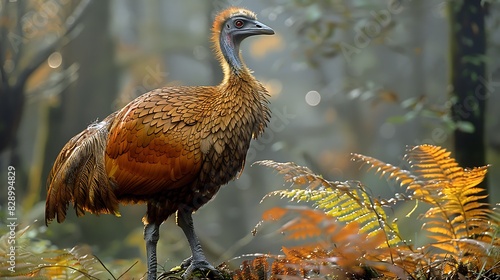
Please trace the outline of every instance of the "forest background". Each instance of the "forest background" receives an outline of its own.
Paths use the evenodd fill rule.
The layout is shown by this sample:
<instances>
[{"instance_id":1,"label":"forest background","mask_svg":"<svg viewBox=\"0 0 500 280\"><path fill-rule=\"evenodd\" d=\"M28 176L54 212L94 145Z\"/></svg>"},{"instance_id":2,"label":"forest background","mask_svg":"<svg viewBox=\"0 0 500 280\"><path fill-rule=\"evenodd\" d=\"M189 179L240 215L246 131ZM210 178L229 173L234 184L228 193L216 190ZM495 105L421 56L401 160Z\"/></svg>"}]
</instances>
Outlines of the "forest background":
<instances>
[{"instance_id":1,"label":"forest background","mask_svg":"<svg viewBox=\"0 0 500 280\"><path fill-rule=\"evenodd\" d=\"M333 0L315 1L251 1L247 0L217 1L106 1L34 0L30 1L0 1L0 62L2 78L0 86L0 182L6 182L8 165L16 168L16 212L20 226L29 225L38 230L38 238L48 239L62 249L84 243L92 246L92 252L104 260L143 258L142 219L145 206L122 206L122 217L88 215L78 219L72 213L64 224L53 223L47 229L43 223L45 180L57 153L70 138L98 119L102 119L141 93L164 85L211 85L219 83L222 75L212 53L208 39L214 14L227 6L244 6L256 12L260 20L273 28L277 35L250 39L243 44L243 57L256 76L271 92L272 119L265 135L253 143L248 154L246 167L240 178L224 187L213 201L201 209L194 217L196 226L211 261L220 262L242 254L260 252L278 253L280 249L276 235L264 232L254 237L251 232L267 208L284 203L275 198L260 203L262 196L283 186L282 179L263 167L249 165L258 160L292 161L307 166L330 180L358 179L377 190L376 197L394 193L398 186L380 181L375 175L367 173L351 162L351 152L368 155L396 165L405 165L401 158L407 147L427 143L486 157L483 163L468 161L460 164L467 168L491 163L486 183L492 204L499 201L500 126L499 65L499 3L495 1L362 1ZM484 53L459 58L480 69L467 74L478 90L473 98L485 103L484 109L469 99L462 103L454 97L454 77L459 68L453 63L457 47L453 40L463 23L452 8L465 3L482 3L485 26L471 25L474 34L480 36L468 44L473 45L484 40ZM188 255L188 246L172 218L162 226L159 261L169 267L177 264ZM462 106L463 115L483 115L484 132L477 124L453 118L452 110L457 103ZM418 242L421 225L411 219L407 226L400 226L403 235ZM473 145L455 145L457 134L474 135ZM1 220L7 215L5 204L6 184L1 184L2 197ZM394 209L403 222L409 209Z\"/></svg>"}]
</instances>

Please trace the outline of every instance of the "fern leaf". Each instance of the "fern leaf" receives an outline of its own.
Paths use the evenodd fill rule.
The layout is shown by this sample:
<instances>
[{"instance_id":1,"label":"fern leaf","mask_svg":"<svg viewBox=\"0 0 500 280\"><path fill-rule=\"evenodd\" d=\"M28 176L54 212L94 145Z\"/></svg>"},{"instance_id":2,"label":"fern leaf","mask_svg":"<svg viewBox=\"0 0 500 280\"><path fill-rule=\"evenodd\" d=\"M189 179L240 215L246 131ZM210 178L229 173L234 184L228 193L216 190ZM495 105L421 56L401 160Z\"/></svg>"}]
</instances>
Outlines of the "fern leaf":
<instances>
[{"instance_id":1,"label":"fern leaf","mask_svg":"<svg viewBox=\"0 0 500 280\"><path fill-rule=\"evenodd\" d=\"M281 219L287 212L288 214L288 210L281 207L274 207L264 212L262 216L264 221L277 220Z\"/></svg>"},{"instance_id":2,"label":"fern leaf","mask_svg":"<svg viewBox=\"0 0 500 280\"><path fill-rule=\"evenodd\" d=\"M332 226L334 226L330 217L322 211L312 209L305 207L292 207L290 206L285 208L281 207L275 207L263 213L263 221L272 221L283 220L286 214L294 214L295 217L283 225L279 230L281 232L285 235L287 239L296 240L328 235L326 233L332 231Z\"/></svg>"},{"instance_id":3,"label":"fern leaf","mask_svg":"<svg viewBox=\"0 0 500 280\"><path fill-rule=\"evenodd\" d=\"M390 180L394 180L411 193L408 198L423 201L432 207L422 216L426 220L423 227L436 242L434 248L438 248L444 251L443 258L447 254L457 257L463 256L464 244L456 241L478 235L489 230L489 217L491 210L487 209L487 204L480 202L485 196L482 189L476 186L484 179L488 166L467 169L460 167L456 161L451 157L451 153L440 147L429 145L421 145L410 148L405 157L411 168L407 170L391 165L370 157L354 154L353 157Z\"/></svg>"},{"instance_id":4,"label":"fern leaf","mask_svg":"<svg viewBox=\"0 0 500 280\"><path fill-rule=\"evenodd\" d=\"M355 153L353 153L351 158L355 161L360 161L364 166L368 166L368 170L375 169L375 173L390 180L394 180L403 186L411 185L416 183L417 178L408 171L384 162L372 157L367 156Z\"/></svg>"},{"instance_id":5,"label":"fern leaf","mask_svg":"<svg viewBox=\"0 0 500 280\"><path fill-rule=\"evenodd\" d=\"M255 163L264 166L269 167L275 170L280 174L283 174L285 182L288 182L299 185L308 185L311 190L319 186L328 186L329 182L320 176L313 173L309 168L305 167L299 166L292 162L282 163L275 162L270 160L266 160L262 161L258 161Z\"/></svg>"},{"instance_id":6,"label":"fern leaf","mask_svg":"<svg viewBox=\"0 0 500 280\"><path fill-rule=\"evenodd\" d=\"M16 260L15 271L8 271L8 258L7 253L11 245L7 243L9 234L8 233L0 237L0 268L0 275L7 276L12 279L16 278L23 279L29 278L50 279L60 279L62 276L65 279L80 279L84 277L88 279L100 279L108 276L104 276L107 272L105 269L90 252L90 247L86 246L78 246L70 250L66 249L53 249L48 247L48 242L34 240L26 236L30 226L28 226L23 229L16 232Z\"/></svg>"},{"instance_id":7,"label":"fern leaf","mask_svg":"<svg viewBox=\"0 0 500 280\"><path fill-rule=\"evenodd\" d=\"M275 169L284 176L285 181L305 186L305 189L300 188L275 191L268 194L264 198L271 196L279 196L297 202L313 202L314 207L322 210L328 215L348 224L354 222L361 225L360 229L360 233L365 233L369 236L374 236L381 232L386 236L386 240L378 245L383 247L394 246L402 243L396 224L388 221L387 216L379 201L371 199L363 185L358 182L335 182L329 181L314 173L306 167L302 167L292 163L278 163L271 161L258 162L258 163ZM294 233L292 237L302 238L319 234L319 232L314 232L309 228L310 234L306 235L302 233ZM391 168L386 166L384 170L394 172ZM321 188L317 188L320 184Z\"/></svg>"},{"instance_id":8,"label":"fern leaf","mask_svg":"<svg viewBox=\"0 0 500 280\"><path fill-rule=\"evenodd\" d=\"M388 199L375 199L364 185L356 181L339 182L326 180L322 176L314 174L310 169L291 163L277 163L270 160L258 163L270 167L284 176L284 180L295 188L272 192L264 197L277 196L296 202L311 202L312 206L321 211L336 224L340 222L347 224L342 227L331 226L327 227L319 221L308 218L306 214L301 214L281 228L293 239L314 238L320 239L325 235L331 237L327 240L342 249L338 255L332 256L333 249L327 253L304 247L300 250L289 250L284 254L295 261L304 260L308 256L329 256L328 261L346 264L356 258L356 242L352 243L352 229L356 228L356 234L369 240L369 244L363 244L364 248L375 248L381 250L378 255L371 251L360 257L364 262L373 261L375 267L388 271L386 275L403 275L401 269L415 278L422 277L416 271L432 273L439 270L445 273L458 270L459 265L466 264L471 267L480 267L494 271L498 271L500 244L498 237L500 230L500 212L488 209L488 204L481 202L486 196L478 184L482 182L487 172L488 166L478 167L471 169L460 167L449 151L438 146L422 145L409 148L404 158L409 164L409 169L404 169L368 156L353 154L353 159L382 177L398 183L403 191ZM390 221L384 207L414 199L417 205L429 204L429 209L420 217L425 221L422 227L434 242L417 250L408 245L401 236L396 221ZM274 216L284 217L283 211L274 210ZM324 250L324 243L314 243ZM383 261L392 265L384 268ZM431 259L424 254L432 252Z\"/></svg>"}]
</instances>

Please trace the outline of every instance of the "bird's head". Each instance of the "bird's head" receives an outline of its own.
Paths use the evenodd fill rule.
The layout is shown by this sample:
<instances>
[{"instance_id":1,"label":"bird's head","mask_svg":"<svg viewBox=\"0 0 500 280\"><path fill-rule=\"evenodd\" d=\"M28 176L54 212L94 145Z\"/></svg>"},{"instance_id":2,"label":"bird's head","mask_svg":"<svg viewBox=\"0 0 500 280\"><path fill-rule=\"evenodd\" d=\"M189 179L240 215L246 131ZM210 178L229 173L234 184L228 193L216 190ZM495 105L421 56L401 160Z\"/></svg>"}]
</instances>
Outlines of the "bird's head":
<instances>
[{"instance_id":1,"label":"bird's head","mask_svg":"<svg viewBox=\"0 0 500 280\"><path fill-rule=\"evenodd\" d=\"M270 35L274 34L274 30L257 20L255 13L246 9L236 7L232 7L220 12L216 17L212 29L212 41L213 41L218 54L222 54L225 58L233 67L237 68L241 66L239 58L239 46L242 40L250 36L257 35Z\"/></svg>"},{"instance_id":2,"label":"bird's head","mask_svg":"<svg viewBox=\"0 0 500 280\"><path fill-rule=\"evenodd\" d=\"M239 43L245 38L254 35L270 35L274 34L273 29L258 21L255 14L251 11L241 8L232 7L225 10L218 14L214 22L213 31L221 36L228 36L235 43Z\"/></svg>"}]
</instances>

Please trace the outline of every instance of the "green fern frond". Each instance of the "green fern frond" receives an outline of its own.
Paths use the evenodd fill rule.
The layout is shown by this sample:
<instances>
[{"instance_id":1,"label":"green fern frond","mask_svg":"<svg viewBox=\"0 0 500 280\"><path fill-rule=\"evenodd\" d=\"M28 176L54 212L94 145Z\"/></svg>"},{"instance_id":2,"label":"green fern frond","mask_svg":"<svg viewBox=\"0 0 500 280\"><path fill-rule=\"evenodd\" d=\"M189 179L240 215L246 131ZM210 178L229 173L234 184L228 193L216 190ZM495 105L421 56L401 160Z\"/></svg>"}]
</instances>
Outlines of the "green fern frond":
<instances>
[{"instance_id":1,"label":"green fern frond","mask_svg":"<svg viewBox=\"0 0 500 280\"><path fill-rule=\"evenodd\" d=\"M389 221L384 209L382 208L380 203L369 196L366 189L361 183L354 181L343 182L333 181L329 181L320 176L315 174L306 167L299 166L294 163L279 163L272 161L257 162L257 163L275 169L279 173L284 175L284 180L291 183L296 187L305 186L305 188L298 188L274 191L263 197L276 196L288 199L295 202L312 202L314 207L322 210L327 214L335 218L339 221L349 224L355 222L360 225L359 232L370 236L374 236L382 232L386 237L385 242L377 246L390 247L403 244L397 224Z\"/></svg>"},{"instance_id":2,"label":"green fern frond","mask_svg":"<svg viewBox=\"0 0 500 280\"><path fill-rule=\"evenodd\" d=\"M500 272L500 210L488 210L489 204L481 202L486 196L483 189L478 186L486 175L488 166L478 167L470 169L460 167L448 151L440 147L429 145L421 145L408 149L404 158L408 164L407 170L364 155L353 154L353 160L358 161L380 176L400 184L402 191L387 199L376 199L362 183L355 181L333 182L313 173L310 169L291 163L277 163L272 161L258 162L278 171L293 188L270 193L265 197L276 196L298 202L311 202L312 206L346 226L319 229L313 225L321 222L311 220L301 213L283 228L293 239L330 236L330 243L346 245L339 252L347 260L357 260L357 256L349 251L353 244L343 242L354 236L352 230L371 241L366 244L357 244L367 250L360 263L369 263L387 275L403 278L409 275L415 279L421 279L439 273L453 275L467 275L477 279ZM400 234L397 223L389 219L384 207L414 200L415 205L427 204L429 208L421 217L424 222L423 228L434 241L417 249L406 243ZM308 256L316 255L318 261L322 261L322 256L310 252L331 254L330 248L315 244L325 251L317 251L313 248L304 247L300 250L288 250L284 262L288 260L303 260ZM273 213L282 217L286 211L280 210ZM334 256L328 260L338 260ZM368 251L375 248L381 251Z\"/></svg>"}]
</instances>

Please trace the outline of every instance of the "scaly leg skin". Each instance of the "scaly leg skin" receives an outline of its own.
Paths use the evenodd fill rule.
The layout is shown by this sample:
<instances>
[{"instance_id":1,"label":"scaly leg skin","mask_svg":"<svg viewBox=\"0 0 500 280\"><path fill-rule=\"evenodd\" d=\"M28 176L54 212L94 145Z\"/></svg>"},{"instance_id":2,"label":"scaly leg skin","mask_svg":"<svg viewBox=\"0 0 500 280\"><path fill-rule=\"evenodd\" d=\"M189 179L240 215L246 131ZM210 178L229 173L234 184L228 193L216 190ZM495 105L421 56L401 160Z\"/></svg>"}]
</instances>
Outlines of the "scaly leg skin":
<instances>
[{"instance_id":1,"label":"scaly leg skin","mask_svg":"<svg viewBox=\"0 0 500 280\"><path fill-rule=\"evenodd\" d=\"M147 262L148 272L147 280L156 280L157 272L157 258L156 254L157 248L157 243L159 239L159 226L155 223L145 225L144 232L144 237L146 244Z\"/></svg>"},{"instance_id":2,"label":"scaly leg skin","mask_svg":"<svg viewBox=\"0 0 500 280\"><path fill-rule=\"evenodd\" d=\"M212 279L223 279L222 274L207 261L205 256L203 252L199 241L194 231L192 216L192 211L180 210L177 213L177 222L178 226L182 229L189 243L192 252L192 256L183 262L183 266L187 266L186 270L182 275L183 279L197 279L193 274L196 270L200 271L206 275L210 275Z\"/></svg>"}]
</instances>

